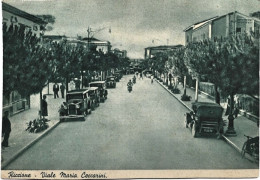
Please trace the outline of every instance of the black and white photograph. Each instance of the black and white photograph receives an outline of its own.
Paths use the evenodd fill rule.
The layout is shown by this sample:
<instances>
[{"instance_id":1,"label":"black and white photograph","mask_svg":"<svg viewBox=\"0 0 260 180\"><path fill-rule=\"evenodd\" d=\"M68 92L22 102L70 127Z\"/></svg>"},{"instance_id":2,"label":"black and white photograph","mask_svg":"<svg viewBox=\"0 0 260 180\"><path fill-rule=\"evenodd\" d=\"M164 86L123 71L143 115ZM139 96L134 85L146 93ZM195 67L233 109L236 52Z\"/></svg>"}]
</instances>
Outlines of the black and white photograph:
<instances>
[{"instance_id":1,"label":"black and white photograph","mask_svg":"<svg viewBox=\"0 0 260 180\"><path fill-rule=\"evenodd\" d=\"M259 176L259 78L260 0L69 0L2 0L1 90L2 112L1 167L3 179L102 179L135 178L243 178Z\"/></svg>"}]
</instances>

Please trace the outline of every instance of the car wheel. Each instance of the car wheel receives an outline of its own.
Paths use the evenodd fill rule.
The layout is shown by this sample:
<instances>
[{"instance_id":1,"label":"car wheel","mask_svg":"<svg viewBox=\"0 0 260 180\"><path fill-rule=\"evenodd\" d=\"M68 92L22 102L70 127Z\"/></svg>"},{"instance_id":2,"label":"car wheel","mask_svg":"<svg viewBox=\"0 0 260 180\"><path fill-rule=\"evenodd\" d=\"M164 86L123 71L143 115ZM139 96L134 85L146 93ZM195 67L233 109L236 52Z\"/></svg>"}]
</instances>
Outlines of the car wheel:
<instances>
[{"instance_id":1,"label":"car wheel","mask_svg":"<svg viewBox=\"0 0 260 180\"><path fill-rule=\"evenodd\" d=\"M193 123L191 132L193 137L196 138L197 136L196 124L195 120L194 123Z\"/></svg>"}]
</instances>

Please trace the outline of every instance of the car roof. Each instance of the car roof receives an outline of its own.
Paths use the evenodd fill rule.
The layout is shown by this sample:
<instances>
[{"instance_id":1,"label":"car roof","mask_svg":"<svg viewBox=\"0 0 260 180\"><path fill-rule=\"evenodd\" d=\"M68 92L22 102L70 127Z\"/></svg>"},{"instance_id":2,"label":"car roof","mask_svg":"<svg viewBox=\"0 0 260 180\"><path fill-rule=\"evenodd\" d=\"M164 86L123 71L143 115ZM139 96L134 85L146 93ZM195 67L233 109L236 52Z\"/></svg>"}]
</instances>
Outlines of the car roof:
<instances>
[{"instance_id":1,"label":"car roof","mask_svg":"<svg viewBox=\"0 0 260 180\"><path fill-rule=\"evenodd\" d=\"M73 90L67 92L69 93L66 94L83 94L89 91L88 89L81 89L77 90Z\"/></svg>"},{"instance_id":2,"label":"car roof","mask_svg":"<svg viewBox=\"0 0 260 180\"><path fill-rule=\"evenodd\" d=\"M94 90L98 89L98 87L88 87L89 90Z\"/></svg>"},{"instance_id":3,"label":"car roof","mask_svg":"<svg viewBox=\"0 0 260 180\"><path fill-rule=\"evenodd\" d=\"M93 82L89 83L91 84L102 84L106 82L104 81L95 81Z\"/></svg>"},{"instance_id":4,"label":"car roof","mask_svg":"<svg viewBox=\"0 0 260 180\"><path fill-rule=\"evenodd\" d=\"M192 107L198 107L196 108L203 107L217 107L222 108L219 104L210 102L193 102L192 105Z\"/></svg>"}]
</instances>

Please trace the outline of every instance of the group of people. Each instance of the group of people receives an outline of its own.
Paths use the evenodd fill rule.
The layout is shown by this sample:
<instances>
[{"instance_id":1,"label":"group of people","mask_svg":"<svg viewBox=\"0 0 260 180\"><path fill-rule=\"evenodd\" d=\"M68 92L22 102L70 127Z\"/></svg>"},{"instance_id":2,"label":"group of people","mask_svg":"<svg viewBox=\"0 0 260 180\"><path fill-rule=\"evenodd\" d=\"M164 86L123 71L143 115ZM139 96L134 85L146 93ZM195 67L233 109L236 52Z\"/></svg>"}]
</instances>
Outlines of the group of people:
<instances>
[{"instance_id":1,"label":"group of people","mask_svg":"<svg viewBox=\"0 0 260 180\"><path fill-rule=\"evenodd\" d=\"M54 99L56 99L56 97L59 98L58 92L60 91L58 90L61 90L61 94L62 98L64 98L65 86L63 82L60 86L56 83L53 85Z\"/></svg>"}]
</instances>

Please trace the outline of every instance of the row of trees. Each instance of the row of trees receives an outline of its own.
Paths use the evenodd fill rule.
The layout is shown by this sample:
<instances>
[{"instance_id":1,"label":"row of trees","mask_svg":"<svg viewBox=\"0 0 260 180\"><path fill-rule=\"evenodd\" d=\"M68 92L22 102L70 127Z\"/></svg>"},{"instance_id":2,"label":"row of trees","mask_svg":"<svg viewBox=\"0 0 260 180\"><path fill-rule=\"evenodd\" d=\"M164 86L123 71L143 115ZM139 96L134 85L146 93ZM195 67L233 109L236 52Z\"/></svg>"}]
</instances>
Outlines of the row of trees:
<instances>
[{"instance_id":1,"label":"row of trees","mask_svg":"<svg viewBox=\"0 0 260 180\"><path fill-rule=\"evenodd\" d=\"M149 59L146 63L151 69L160 73L164 73L167 75L170 71L175 76L183 77L191 74L199 79L213 83L215 86L216 98L215 96L216 103L220 104L220 97L225 98L230 97L230 108L233 109L234 103L234 94L247 94L253 97L259 93L259 79L258 75L259 69L259 43L254 37L243 34L239 34L223 39L206 40L201 42L190 43L185 47L170 51L157 53L153 58ZM231 110L229 116L229 129L233 130L233 115Z\"/></svg>"},{"instance_id":2,"label":"row of trees","mask_svg":"<svg viewBox=\"0 0 260 180\"><path fill-rule=\"evenodd\" d=\"M34 35L29 29L29 31L22 27L12 25L8 27L4 23L3 28L3 70L3 93L7 98L12 91L17 91L24 97L41 92L44 87L51 81L64 81L68 84L70 80L76 77L80 77L84 71L92 72L95 71L107 71L111 69L120 69L128 66L130 62L128 58L119 58L114 54L110 52L106 54L100 51L96 51L96 47L92 47L88 50L82 46L78 45L76 46L64 41L60 43L42 43L39 38Z\"/></svg>"}]
</instances>

